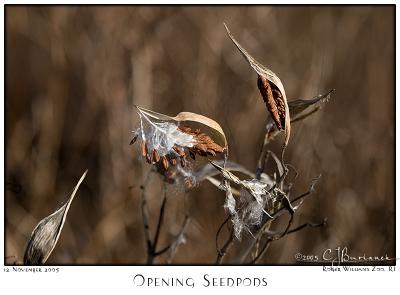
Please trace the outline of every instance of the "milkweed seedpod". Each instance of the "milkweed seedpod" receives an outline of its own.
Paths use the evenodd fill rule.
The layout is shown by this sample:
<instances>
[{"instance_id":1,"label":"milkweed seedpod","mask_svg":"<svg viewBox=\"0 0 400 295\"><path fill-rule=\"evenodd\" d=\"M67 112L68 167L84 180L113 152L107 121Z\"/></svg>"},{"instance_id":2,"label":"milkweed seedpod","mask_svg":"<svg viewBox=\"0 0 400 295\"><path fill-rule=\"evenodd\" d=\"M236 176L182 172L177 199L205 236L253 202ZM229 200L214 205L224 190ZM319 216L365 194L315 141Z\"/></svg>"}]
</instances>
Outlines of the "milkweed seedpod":
<instances>
[{"instance_id":1,"label":"milkweed seedpod","mask_svg":"<svg viewBox=\"0 0 400 295\"><path fill-rule=\"evenodd\" d=\"M24 265L40 265L45 263L49 257L56 245L66 219L70 206L79 187L87 173L87 169L78 182L70 196L63 206L62 206L53 213L40 221L33 231L24 254Z\"/></svg>"},{"instance_id":2,"label":"milkweed seedpod","mask_svg":"<svg viewBox=\"0 0 400 295\"><path fill-rule=\"evenodd\" d=\"M242 180L231 172L212 162L211 163L221 174L225 181L226 182L221 183L220 188L226 191L226 198L224 208L229 212L233 226L235 237L240 240L243 229L251 233L251 228L260 225L264 217L271 219L274 208L274 203L279 202L281 197L281 192L271 183L265 183L256 179ZM240 197L236 199L233 196L233 188L231 188L231 183L237 185L239 188L239 193Z\"/></svg>"},{"instance_id":3,"label":"milkweed seedpod","mask_svg":"<svg viewBox=\"0 0 400 295\"><path fill-rule=\"evenodd\" d=\"M292 122L297 120L301 117L305 110L308 110L307 114L311 114L320 109L321 102L322 103L327 102L335 91L335 89L332 89L323 94L320 94L310 99L298 99L289 101L288 104L290 113L291 121Z\"/></svg>"},{"instance_id":4,"label":"milkweed seedpod","mask_svg":"<svg viewBox=\"0 0 400 295\"><path fill-rule=\"evenodd\" d=\"M335 91L335 89L332 89L323 94L320 94L310 99L302 99L290 100L288 103L291 121L291 124L302 120L308 117L316 112L321 109L323 103L328 102L331 96ZM266 135L268 142L272 141L281 131L270 124L267 125L268 132Z\"/></svg>"},{"instance_id":5,"label":"milkweed seedpod","mask_svg":"<svg viewBox=\"0 0 400 295\"><path fill-rule=\"evenodd\" d=\"M229 37L253 69L257 74L257 84L264 101L270 114L278 129L279 130L285 130L285 146L287 145L290 137L290 132L291 128L290 123L290 116L289 109L285 92L282 82L276 74L258 62L238 43L229 30L226 24L224 25Z\"/></svg>"},{"instance_id":6,"label":"milkweed seedpod","mask_svg":"<svg viewBox=\"0 0 400 295\"><path fill-rule=\"evenodd\" d=\"M192 162L195 161L195 155L215 157L218 154L224 153L227 149L226 139L223 131L219 124L213 120L198 114L186 112L181 112L177 116L173 117L151 111L137 106L140 122L140 126L134 133L134 138L131 142L139 141L141 154L149 164L154 164L158 172L163 175L168 182L171 182L171 177L175 177L179 173L185 177L189 177ZM203 127L196 129L186 126L182 126L188 122L193 122ZM170 169L177 170L176 173L171 173ZM178 159L180 166L178 170L177 163ZM207 128L211 133L205 133Z\"/></svg>"}]
</instances>

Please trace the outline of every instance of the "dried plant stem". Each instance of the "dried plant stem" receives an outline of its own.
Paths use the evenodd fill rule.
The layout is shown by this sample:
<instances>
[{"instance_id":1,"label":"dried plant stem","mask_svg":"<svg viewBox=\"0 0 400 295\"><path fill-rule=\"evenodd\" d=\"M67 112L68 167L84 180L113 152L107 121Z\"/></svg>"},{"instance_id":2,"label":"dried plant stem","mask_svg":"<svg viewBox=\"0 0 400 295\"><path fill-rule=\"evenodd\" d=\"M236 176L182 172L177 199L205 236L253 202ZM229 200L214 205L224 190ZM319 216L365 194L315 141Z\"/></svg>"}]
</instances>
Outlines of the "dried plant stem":
<instances>
[{"instance_id":1,"label":"dried plant stem","mask_svg":"<svg viewBox=\"0 0 400 295\"><path fill-rule=\"evenodd\" d=\"M222 248L220 250L218 243L218 239L221 231L225 224L230 220L231 216L229 215L220 226L217 232L216 237L216 247L217 253L216 264L221 264L223 260L223 259L233 244L234 240L234 230L233 227L230 231L229 237ZM223 167L225 169L228 158L228 146L226 146L224 158ZM224 177L223 181L225 185L227 185L227 181Z\"/></svg>"},{"instance_id":2,"label":"dried plant stem","mask_svg":"<svg viewBox=\"0 0 400 295\"><path fill-rule=\"evenodd\" d=\"M261 175L264 171L265 167L265 164L268 158L267 159L269 152L268 154L268 149L267 147L270 141L269 137L271 132L273 128L273 125L269 124L267 124L266 131L259 158L256 169L256 179L259 180L261 179Z\"/></svg>"},{"instance_id":3,"label":"dried plant stem","mask_svg":"<svg viewBox=\"0 0 400 295\"><path fill-rule=\"evenodd\" d=\"M216 264L222 264L223 260L227 253L229 251L233 244L234 238L234 232L233 227L230 231L229 237L221 249L219 250L217 255Z\"/></svg>"},{"instance_id":4,"label":"dried plant stem","mask_svg":"<svg viewBox=\"0 0 400 295\"><path fill-rule=\"evenodd\" d=\"M269 247L270 243L274 240L270 237L268 237L262 248L258 253L252 260L249 264L255 264L265 253Z\"/></svg>"},{"instance_id":5,"label":"dried plant stem","mask_svg":"<svg viewBox=\"0 0 400 295\"><path fill-rule=\"evenodd\" d=\"M280 239L287 235L297 232L305 228L309 227L313 227L313 228L317 227L321 227L326 225L326 220L325 218L323 222L317 223L306 223L299 226L293 229L289 230L290 227L293 220L293 218L291 218L285 231L281 233L276 234L269 237L267 239L262 249L258 254L250 263L251 264L258 262L258 261L265 253L269 247L270 243L272 242Z\"/></svg>"},{"instance_id":6,"label":"dried plant stem","mask_svg":"<svg viewBox=\"0 0 400 295\"><path fill-rule=\"evenodd\" d=\"M301 225L295 228L288 231L287 234L291 234L301 230L307 227L311 227L312 228L325 226L327 222L327 221L326 217L322 222L318 223L312 223L308 222Z\"/></svg>"},{"instance_id":7,"label":"dried plant stem","mask_svg":"<svg viewBox=\"0 0 400 295\"><path fill-rule=\"evenodd\" d=\"M283 237L288 231L293 219L293 215L291 215L291 217L285 230L282 234L276 235L272 235L268 237L260 251L260 246L264 233L268 231L271 226L272 220L270 220L263 226L262 230L260 230L257 236L257 240L255 246L255 250L252 256L252 260L251 260L250 264L253 264L257 262L265 253L268 249L269 245L272 241L277 240Z\"/></svg>"},{"instance_id":8,"label":"dried plant stem","mask_svg":"<svg viewBox=\"0 0 400 295\"><path fill-rule=\"evenodd\" d=\"M253 244L249 246L245 252L240 260L243 264L249 255L253 251L253 261L256 256L260 255L261 252L266 252L268 249L268 244L271 243L267 240L262 249L259 253L260 245L262 240L262 236L269 231L272 221L280 216L284 213L285 207L286 206L282 206L272 215L273 219L267 219L261 227L261 228L256 235L256 239L255 239ZM309 190L290 201L291 203L302 202L305 197L310 196L313 191ZM289 227L286 228L287 233L291 233L295 230L289 230ZM275 236L279 236L276 233Z\"/></svg>"},{"instance_id":9,"label":"dried plant stem","mask_svg":"<svg viewBox=\"0 0 400 295\"><path fill-rule=\"evenodd\" d=\"M293 217L294 215L292 214L288 223L285 230L281 233L276 235L272 235L268 237L264 245L261 250L261 252L260 250L256 256L255 254L255 256L251 262L251 264L253 264L257 262L265 253L269 246L272 241L275 241L280 239L284 237L288 232L291 225L293 221Z\"/></svg>"},{"instance_id":10,"label":"dried plant stem","mask_svg":"<svg viewBox=\"0 0 400 295\"><path fill-rule=\"evenodd\" d=\"M263 247L262 247L260 252L256 255L250 263L253 264L257 262L265 253L268 249L269 245L271 242L282 238L287 235L301 230L307 227L315 227L324 226L326 223L326 218L322 223L314 224L310 223L306 223L298 227L290 230L291 223L292 225L294 215L292 213L290 219L286 228L282 233L276 233L269 236L265 242ZM293 199L291 202L292 203L299 201L308 196L312 193L311 189L306 192ZM259 234L262 235L269 230L270 226L267 222L260 231ZM283 205L278 211L274 213L273 217L278 217L285 208ZM243 260L246 259L247 254L243 258Z\"/></svg>"},{"instance_id":11,"label":"dried plant stem","mask_svg":"<svg viewBox=\"0 0 400 295\"><path fill-rule=\"evenodd\" d=\"M163 223L163 219L165 210L166 200L167 200L166 193L166 185L167 184L163 183L162 196L162 203L160 208L158 222L153 244L153 250L154 254L158 254L154 251L156 251L161 229Z\"/></svg>"},{"instance_id":12,"label":"dried plant stem","mask_svg":"<svg viewBox=\"0 0 400 295\"><path fill-rule=\"evenodd\" d=\"M217 234L216 232L216 237L215 241L216 245L217 255L221 255L221 251L219 247L218 242L219 236L222 230L222 229L226 223L230 220L231 216L228 216L223 222L218 229Z\"/></svg>"},{"instance_id":13,"label":"dried plant stem","mask_svg":"<svg viewBox=\"0 0 400 295\"><path fill-rule=\"evenodd\" d=\"M142 192L141 205L142 217L143 221L144 233L146 241L147 249L147 260L148 264L152 260L151 256L152 250L152 244L150 236L149 227L149 214L147 205L146 192L147 185L148 185L151 179L151 175L152 171L150 170L147 174L146 178L142 186L141 185Z\"/></svg>"},{"instance_id":14,"label":"dried plant stem","mask_svg":"<svg viewBox=\"0 0 400 295\"><path fill-rule=\"evenodd\" d=\"M316 108L302 115L295 118L291 121L291 123L295 123L304 119L316 112L320 109L320 107L316 107Z\"/></svg>"},{"instance_id":15,"label":"dried plant stem","mask_svg":"<svg viewBox=\"0 0 400 295\"><path fill-rule=\"evenodd\" d=\"M171 249L171 251L167 261L168 264L171 264L173 259L174 259L175 255L180 244L179 242L183 237L190 223L190 217L187 215L186 215L182 226L180 231L173 242L168 246L167 245L168 249Z\"/></svg>"},{"instance_id":16,"label":"dried plant stem","mask_svg":"<svg viewBox=\"0 0 400 295\"><path fill-rule=\"evenodd\" d=\"M156 250L163 222L166 202L167 199L166 194L166 184L164 183L162 191L162 201L160 209L159 214L156 230L153 241L152 241L150 236L149 217L149 212L147 204L146 193L146 189L151 179L152 170L150 170L147 175L143 185L141 186L142 190L142 194L141 207L143 223L147 249L147 264L153 264L155 258L168 250L168 246L160 251Z\"/></svg>"},{"instance_id":17,"label":"dried plant stem","mask_svg":"<svg viewBox=\"0 0 400 295\"><path fill-rule=\"evenodd\" d=\"M272 219L270 219L264 224L262 228L258 233L256 237L255 246L252 248L254 248L252 252L252 259L254 259L259 255L260 251L263 234L263 233L268 232L272 224ZM245 259L245 258L243 259L242 257L242 263ZM247 255L246 256L247 258Z\"/></svg>"}]
</instances>

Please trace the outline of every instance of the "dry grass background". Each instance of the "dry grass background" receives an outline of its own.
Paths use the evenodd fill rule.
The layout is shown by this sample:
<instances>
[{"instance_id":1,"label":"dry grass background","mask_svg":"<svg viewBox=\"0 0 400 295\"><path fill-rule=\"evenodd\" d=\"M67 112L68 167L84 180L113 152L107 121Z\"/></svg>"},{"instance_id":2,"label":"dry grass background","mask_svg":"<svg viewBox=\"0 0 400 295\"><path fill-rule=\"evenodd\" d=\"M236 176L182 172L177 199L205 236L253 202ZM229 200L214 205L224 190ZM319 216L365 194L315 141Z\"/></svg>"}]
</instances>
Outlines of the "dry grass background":
<instances>
[{"instance_id":1,"label":"dry grass background","mask_svg":"<svg viewBox=\"0 0 400 295\"><path fill-rule=\"evenodd\" d=\"M226 22L237 39L261 62L273 70L282 80L289 99L308 98L331 88L337 90L330 102L318 113L293 127L292 138L286 153L286 160L297 168L300 174L295 189L298 194L307 190L310 179L322 173L322 178L315 195L304 204L295 222L319 221L327 216L329 225L321 229L307 229L274 243L262 263L294 263L294 253L321 254L322 249L348 246L353 254L384 255L394 256L394 6L167 6L157 7L135 6L53 6L6 6L6 192L6 256L16 255L21 259L28 238L36 223L61 204L86 168L90 170L72 206L60 240L48 263L113 264L145 263L145 247L140 210L140 185L149 166L139 159L138 152L128 144L138 118L133 109L134 104L172 115L184 110L200 113L218 120L226 132L230 146L230 158L254 171L262 141L267 111L256 86L256 77L226 35L222 23ZM224 218L224 193L203 182L199 188L189 193L185 202L181 187L168 188L167 219L160 242L164 246L178 231L186 209L194 219L188 230L187 243L179 249L174 263L213 263L216 256L214 239L218 227ZM150 207L155 221L160 199L159 181L155 178L151 187ZM281 141L272 144L272 150L278 151ZM231 255L226 261L236 262Z\"/></svg>"}]
</instances>

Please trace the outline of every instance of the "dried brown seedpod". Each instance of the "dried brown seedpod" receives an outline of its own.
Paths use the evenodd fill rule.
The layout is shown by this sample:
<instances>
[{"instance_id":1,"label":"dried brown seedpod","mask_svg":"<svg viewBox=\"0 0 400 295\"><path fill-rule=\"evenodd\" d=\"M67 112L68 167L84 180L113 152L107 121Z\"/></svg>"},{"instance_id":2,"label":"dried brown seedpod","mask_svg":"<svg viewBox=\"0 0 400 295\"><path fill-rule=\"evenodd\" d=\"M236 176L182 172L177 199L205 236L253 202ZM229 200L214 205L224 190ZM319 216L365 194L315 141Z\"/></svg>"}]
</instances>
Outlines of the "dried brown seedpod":
<instances>
[{"instance_id":1,"label":"dried brown seedpod","mask_svg":"<svg viewBox=\"0 0 400 295\"><path fill-rule=\"evenodd\" d=\"M285 130L285 146L287 146L290 136L290 132L291 128L290 123L290 116L289 109L285 92L282 82L276 74L258 62L238 43L229 30L225 23L224 25L229 37L253 69L258 74L257 81L258 87L274 122L279 130Z\"/></svg>"},{"instance_id":2,"label":"dried brown seedpod","mask_svg":"<svg viewBox=\"0 0 400 295\"><path fill-rule=\"evenodd\" d=\"M51 254L56 245L62 230L71 204L76 194L79 187L86 175L88 170L86 170L81 177L70 196L62 206L50 215L42 219L35 228L32 233L25 251L24 258L24 265L41 265L45 263Z\"/></svg>"}]
</instances>

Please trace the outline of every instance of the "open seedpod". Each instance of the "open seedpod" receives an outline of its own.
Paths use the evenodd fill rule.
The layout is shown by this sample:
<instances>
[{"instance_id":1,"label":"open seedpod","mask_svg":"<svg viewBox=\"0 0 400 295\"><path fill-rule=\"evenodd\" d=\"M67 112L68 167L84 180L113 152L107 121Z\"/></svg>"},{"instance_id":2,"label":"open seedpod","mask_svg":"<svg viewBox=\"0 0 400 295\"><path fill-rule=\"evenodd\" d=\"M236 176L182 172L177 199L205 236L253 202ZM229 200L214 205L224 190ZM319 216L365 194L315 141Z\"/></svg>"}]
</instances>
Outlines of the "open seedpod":
<instances>
[{"instance_id":1,"label":"open seedpod","mask_svg":"<svg viewBox=\"0 0 400 295\"><path fill-rule=\"evenodd\" d=\"M322 108L322 104L328 102L331 96L335 91L335 89L332 89L324 93L317 95L310 99L302 99L290 100L288 103L291 121L291 124L302 121L318 111ZM267 132L265 136L266 142L269 142L275 138L281 131L277 129L273 122L267 124Z\"/></svg>"},{"instance_id":2,"label":"open seedpod","mask_svg":"<svg viewBox=\"0 0 400 295\"><path fill-rule=\"evenodd\" d=\"M134 133L134 137L131 142L132 145L136 140L140 140L140 145L141 153L148 163L156 166L158 172L162 174L167 182L172 183L174 182L178 173L183 175L188 186L193 186L193 179L190 172L192 164L196 159L197 155L205 157L210 156L214 157L218 154L227 153L227 143L225 135L220 125L215 121L209 118L195 113L187 112L182 112L174 117L159 113L136 106L140 119L140 127Z\"/></svg>"},{"instance_id":3,"label":"open seedpod","mask_svg":"<svg viewBox=\"0 0 400 295\"><path fill-rule=\"evenodd\" d=\"M225 181L219 187L226 192L225 208L229 213L233 226L235 237L240 240L242 232L244 229L252 235L252 228L260 225L264 219L271 219L276 210L285 196L285 193L275 184L274 180L270 179L264 182L256 179L250 179L242 180L234 174L226 169L211 161L211 163L221 174ZM235 199L233 195L234 190L231 186L232 183L237 186L239 190L239 195Z\"/></svg>"},{"instance_id":4,"label":"open seedpod","mask_svg":"<svg viewBox=\"0 0 400 295\"><path fill-rule=\"evenodd\" d=\"M32 233L25 251L24 258L24 265L41 265L45 263L51 254L57 243L64 225L71 204L76 194L88 171L87 169L83 174L69 197L60 208L40 221L35 228Z\"/></svg>"},{"instance_id":5,"label":"open seedpod","mask_svg":"<svg viewBox=\"0 0 400 295\"><path fill-rule=\"evenodd\" d=\"M276 74L261 64L250 55L238 42L233 36L224 22L225 28L229 37L252 68L258 74L257 85L269 112L278 130L285 130L285 146L287 146L290 136L291 125L290 124L290 114L285 91L282 82Z\"/></svg>"}]
</instances>

